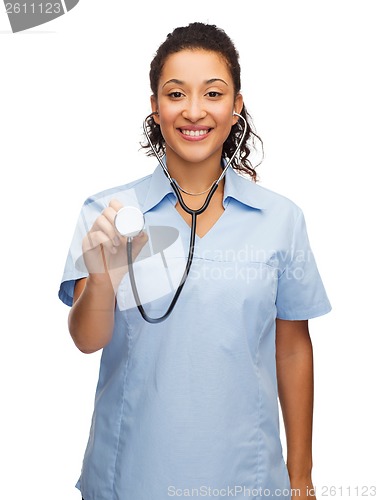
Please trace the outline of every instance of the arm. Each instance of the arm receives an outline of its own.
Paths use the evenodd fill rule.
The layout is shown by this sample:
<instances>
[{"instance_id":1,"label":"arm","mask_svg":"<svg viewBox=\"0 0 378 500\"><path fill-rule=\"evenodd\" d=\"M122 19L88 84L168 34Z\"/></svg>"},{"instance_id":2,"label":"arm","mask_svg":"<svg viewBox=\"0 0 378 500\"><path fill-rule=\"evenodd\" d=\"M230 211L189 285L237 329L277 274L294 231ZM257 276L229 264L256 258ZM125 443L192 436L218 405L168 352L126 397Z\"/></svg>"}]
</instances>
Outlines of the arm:
<instances>
[{"instance_id":1,"label":"arm","mask_svg":"<svg viewBox=\"0 0 378 500\"><path fill-rule=\"evenodd\" d=\"M77 281L74 294L74 303L70 311L68 319L69 330L73 340L78 349L87 354L95 352L106 346L111 341L114 322L115 294L108 273L92 275L86 278Z\"/></svg>"},{"instance_id":2,"label":"arm","mask_svg":"<svg viewBox=\"0 0 378 500\"><path fill-rule=\"evenodd\" d=\"M313 356L311 340L309 334L307 321L289 321L276 319L276 357L278 392L285 427L287 444L287 465L292 489L300 489L302 498L310 497L309 491L313 488L311 477L312 463L312 433L313 411Z\"/></svg>"},{"instance_id":3,"label":"arm","mask_svg":"<svg viewBox=\"0 0 378 500\"><path fill-rule=\"evenodd\" d=\"M118 286L127 270L126 238L120 236L117 232L114 225L114 219L117 212L123 206L116 200L112 200L109 205L96 220L83 241L83 255L89 276L76 282L72 306L68 319L68 327L76 346L84 353L92 353L101 349L109 343L112 337L114 322L114 313ZM133 239L133 257L136 257L149 238L144 232Z\"/></svg>"}]
</instances>

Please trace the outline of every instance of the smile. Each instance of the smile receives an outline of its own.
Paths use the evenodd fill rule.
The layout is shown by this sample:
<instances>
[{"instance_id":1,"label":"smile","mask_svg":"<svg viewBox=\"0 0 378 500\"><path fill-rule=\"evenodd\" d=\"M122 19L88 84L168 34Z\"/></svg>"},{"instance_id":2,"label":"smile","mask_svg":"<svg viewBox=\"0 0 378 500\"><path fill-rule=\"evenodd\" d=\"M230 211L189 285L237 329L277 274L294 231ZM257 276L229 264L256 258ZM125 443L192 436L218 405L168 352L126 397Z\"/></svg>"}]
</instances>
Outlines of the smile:
<instances>
[{"instance_id":1,"label":"smile","mask_svg":"<svg viewBox=\"0 0 378 500\"><path fill-rule=\"evenodd\" d=\"M181 132L185 135L189 135L193 137L197 137L202 136L208 133L209 131L209 129L205 129L203 130L182 130Z\"/></svg>"},{"instance_id":2,"label":"smile","mask_svg":"<svg viewBox=\"0 0 378 500\"><path fill-rule=\"evenodd\" d=\"M192 140L201 139L205 137L210 133L211 129L207 129L195 129L197 130L191 129L179 129L180 133L187 139Z\"/></svg>"}]
</instances>

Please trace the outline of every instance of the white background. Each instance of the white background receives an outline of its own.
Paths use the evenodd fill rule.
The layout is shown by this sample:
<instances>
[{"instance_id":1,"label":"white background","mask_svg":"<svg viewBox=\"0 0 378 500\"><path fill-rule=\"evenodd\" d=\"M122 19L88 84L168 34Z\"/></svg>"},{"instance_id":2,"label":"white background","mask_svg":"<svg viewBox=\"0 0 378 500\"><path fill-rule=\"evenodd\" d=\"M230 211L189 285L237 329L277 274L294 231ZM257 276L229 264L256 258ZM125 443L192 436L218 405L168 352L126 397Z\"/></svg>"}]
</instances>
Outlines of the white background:
<instances>
[{"instance_id":1,"label":"white background","mask_svg":"<svg viewBox=\"0 0 378 500\"><path fill-rule=\"evenodd\" d=\"M377 229L377 59L378 36L374 1L289 1L203 2L139 2L82 0L72 11L50 23L13 35L4 9L0 7L0 138L1 190L1 409L0 442L1 464L0 499L74 500L81 498L75 487L89 430L100 355L83 356L74 346L66 329L68 308L57 299L57 291L77 216L84 198L100 190L130 181L152 172L157 162L138 151L142 120L149 111L148 67L157 47L174 27L196 20L218 24L232 37L241 55L243 97L265 144L266 160L259 169L260 183L293 199L305 212L311 243L333 307L332 313L310 322L315 355L316 385L314 428L314 481L318 488L318 498L326 497L326 487L337 487L335 498L356 498L364 486L377 485L377 331L376 316L377 250L373 239Z\"/></svg>"}]
</instances>

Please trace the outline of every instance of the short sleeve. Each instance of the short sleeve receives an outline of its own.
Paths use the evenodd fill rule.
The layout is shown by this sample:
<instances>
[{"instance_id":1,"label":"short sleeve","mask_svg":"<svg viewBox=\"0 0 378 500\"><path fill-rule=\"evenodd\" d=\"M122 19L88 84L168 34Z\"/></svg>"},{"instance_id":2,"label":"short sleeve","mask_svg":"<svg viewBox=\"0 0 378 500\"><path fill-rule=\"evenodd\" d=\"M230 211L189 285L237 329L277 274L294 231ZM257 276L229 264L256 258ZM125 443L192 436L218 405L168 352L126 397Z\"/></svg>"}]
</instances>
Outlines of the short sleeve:
<instances>
[{"instance_id":1,"label":"short sleeve","mask_svg":"<svg viewBox=\"0 0 378 500\"><path fill-rule=\"evenodd\" d=\"M278 279L277 295L276 300L277 314L277 318L287 320L304 320L323 315L330 311L331 307L310 246L304 217L302 211L299 210L299 214L294 225L291 247L284 260L284 264Z\"/></svg>"},{"instance_id":2,"label":"short sleeve","mask_svg":"<svg viewBox=\"0 0 378 500\"><path fill-rule=\"evenodd\" d=\"M106 206L100 201L95 201L88 199L82 206L68 253L58 294L63 303L72 307L74 289L76 280L87 277L89 273L86 267L82 254L82 243L83 239L93 224L95 220Z\"/></svg>"}]
</instances>

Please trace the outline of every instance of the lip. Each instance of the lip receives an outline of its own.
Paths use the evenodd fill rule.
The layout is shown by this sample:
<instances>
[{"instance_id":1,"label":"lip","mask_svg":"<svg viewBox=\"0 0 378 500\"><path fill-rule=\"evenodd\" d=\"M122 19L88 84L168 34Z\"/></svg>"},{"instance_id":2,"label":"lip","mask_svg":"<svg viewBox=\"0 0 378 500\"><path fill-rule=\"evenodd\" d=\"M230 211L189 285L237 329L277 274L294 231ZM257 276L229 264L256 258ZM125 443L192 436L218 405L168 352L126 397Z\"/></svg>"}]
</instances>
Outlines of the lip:
<instances>
[{"instance_id":1,"label":"lip","mask_svg":"<svg viewBox=\"0 0 378 500\"><path fill-rule=\"evenodd\" d=\"M201 126L195 126L191 125L193 126L186 126L180 127L177 129L179 133L182 138L188 141L193 142L201 141L207 138L210 134L212 130L212 128L211 127ZM208 131L205 133L199 133L202 131ZM187 133L182 132L187 130ZM192 133L190 134L190 136L188 132Z\"/></svg>"}]
</instances>

